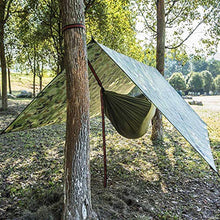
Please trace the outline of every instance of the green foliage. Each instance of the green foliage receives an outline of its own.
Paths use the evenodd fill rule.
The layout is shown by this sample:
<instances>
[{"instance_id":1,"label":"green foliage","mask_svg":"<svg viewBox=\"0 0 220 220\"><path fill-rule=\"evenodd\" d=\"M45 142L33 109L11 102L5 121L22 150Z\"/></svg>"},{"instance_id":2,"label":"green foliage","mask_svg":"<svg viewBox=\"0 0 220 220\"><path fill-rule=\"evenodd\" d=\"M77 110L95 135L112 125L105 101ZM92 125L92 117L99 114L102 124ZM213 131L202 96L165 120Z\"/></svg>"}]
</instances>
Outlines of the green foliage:
<instances>
[{"instance_id":1,"label":"green foliage","mask_svg":"<svg viewBox=\"0 0 220 220\"><path fill-rule=\"evenodd\" d=\"M178 72L174 72L176 73L173 73L171 77L169 78L169 82L176 90L180 91L180 90L184 91L186 89L186 85L185 80L182 73Z\"/></svg>"},{"instance_id":2,"label":"green foliage","mask_svg":"<svg viewBox=\"0 0 220 220\"><path fill-rule=\"evenodd\" d=\"M204 23L210 26L205 35L201 42L208 47L201 47L196 51L199 53L210 54L216 51L217 45L219 44L219 40L218 22L220 18L219 13L219 0L208 1L204 1L200 0L196 1L186 0L179 0L177 1L165 1L165 9L166 35L166 48L171 49L173 54L175 54L175 59L183 61L183 66L188 59L187 52L186 54L187 49L184 44L187 39L193 34L197 27ZM139 15L143 16L143 20L145 28L140 31L147 37L145 38L146 45L156 45L155 39L156 31L156 5L157 1L147 0L139 1L136 1L136 9ZM192 71L198 71L197 69ZM195 24L197 25L195 28Z\"/></svg>"},{"instance_id":3,"label":"green foliage","mask_svg":"<svg viewBox=\"0 0 220 220\"><path fill-rule=\"evenodd\" d=\"M156 67L156 48L151 44L149 44L149 46L148 44L144 50L144 58L143 63L145 63L147 65L151 66Z\"/></svg>"},{"instance_id":4,"label":"green foliage","mask_svg":"<svg viewBox=\"0 0 220 220\"><path fill-rule=\"evenodd\" d=\"M197 72L193 72L189 74L191 75L190 76L188 81L188 85L190 89L190 91L195 92L199 92L203 91L203 80L201 74Z\"/></svg>"},{"instance_id":5,"label":"green foliage","mask_svg":"<svg viewBox=\"0 0 220 220\"><path fill-rule=\"evenodd\" d=\"M220 75L218 75L214 80L215 89L219 94L220 92Z\"/></svg>"},{"instance_id":6,"label":"green foliage","mask_svg":"<svg viewBox=\"0 0 220 220\"><path fill-rule=\"evenodd\" d=\"M202 71L201 74L203 80L203 84L204 92L207 92L205 93L209 94L209 91L213 89L213 79L212 74L208 71Z\"/></svg>"},{"instance_id":7,"label":"green foliage","mask_svg":"<svg viewBox=\"0 0 220 220\"><path fill-rule=\"evenodd\" d=\"M191 60L193 68L192 71L197 72L201 72L205 70L207 70L208 64L206 60L205 59L205 58L194 56L192 60Z\"/></svg>"},{"instance_id":8,"label":"green foliage","mask_svg":"<svg viewBox=\"0 0 220 220\"><path fill-rule=\"evenodd\" d=\"M9 55L13 53L13 58L17 67L27 69L37 75L41 76L43 71L41 66L45 66L44 69L52 69L54 73L59 73L63 68L64 61L63 60L63 46L62 25L59 0L23 0L17 2L20 4L12 4L12 11L16 11L10 18L6 31L7 37L6 42L12 42L14 46L12 46L7 50ZM144 55L140 46L136 39L136 33L134 29L135 25L134 13L130 10L131 3L127 0L114 1L104 0L88 0L84 2L86 7L85 14L86 18L87 38L89 42L92 36L94 36L95 40L118 51L141 61Z\"/></svg>"},{"instance_id":9,"label":"green foliage","mask_svg":"<svg viewBox=\"0 0 220 220\"><path fill-rule=\"evenodd\" d=\"M220 61L219 60L215 60L213 59L209 61L208 69L207 70L211 72L213 77L217 77L215 76L220 75Z\"/></svg>"},{"instance_id":10,"label":"green foliage","mask_svg":"<svg viewBox=\"0 0 220 220\"><path fill-rule=\"evenodd\" d=\"M136 33L134 29L135 25L135 21L134 18L135 14L130 9L130 1L121 0L117 1L111 0L97 0L86 12L87 37L89 41L93 35L97 41L105 45L122 53L132 57L138 60L143 60L143 53L141 49L136 40Z\"/></svg>"},{"instance_id":11,"label":"green foliage","mask_svg":"<svg viewBox=\"0 0 220 220\"><path fill-rule=\"evenodd\" d=\"M180 60L179 62L178 60L167 57L165 60L165 75L166 77L170 77L173 73L177 72L181 72L183 75L187 75L190 71L190 64L188 60L186 63L184 63Z\"/></svg>"}]
</instances>

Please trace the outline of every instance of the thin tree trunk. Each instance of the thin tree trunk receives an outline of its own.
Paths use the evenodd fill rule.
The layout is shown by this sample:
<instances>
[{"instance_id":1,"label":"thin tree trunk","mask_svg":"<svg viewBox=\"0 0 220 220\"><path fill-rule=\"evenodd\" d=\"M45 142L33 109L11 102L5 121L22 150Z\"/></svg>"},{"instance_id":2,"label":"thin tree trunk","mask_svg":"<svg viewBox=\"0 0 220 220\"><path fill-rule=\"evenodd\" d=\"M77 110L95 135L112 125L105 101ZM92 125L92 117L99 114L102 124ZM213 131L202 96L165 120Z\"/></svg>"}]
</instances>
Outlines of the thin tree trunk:
<instances>
[{"instance_id":1,"label":"thin tree trunk","mask_svg":"<svg viewBox=\"0 0 220 220\"><path fill-rule=\"evenodd\" d=\"M36 74L34 70L33 77L33 97L37 96L36 95Z\"/></svg>"},{"instance_id":2,"label":"thin tree trunk","mask_svg":"<svg viewBox=\"0 0 220 220\"><path fill-rule=\"evenodd\" d=\"M7 94L7 77L6 62L5 53L4 36L4 24L1 18L0 23L0 59L1 63L2 77L2 108L4 111L7 110L8 105ZM2 16L2 12L0 8L0 17Z\"/></svg>"},{"instance_id":3,"label":"thin tree trunk","mask_svg":"<svg viewBox=\"0 0 220 220\"><path fill-rule=\"evenodd\" d=\"M157 43L156 62L156 67L159 72L163 75L164 75L164 66L165 46L165 17L164 0L157 0ZM163 140L163 130L162 119L162 115L158 109L157 108L155 115L152 120L152 131L151 140L154 142L161 140Z\"/></svg>"},{"instance_id":4,"label":"thin tree trunk","mask_svg":"<svg viewBox=\"0 0 220 220\"><path fill-rule=\"evenodd\" d=\"M10 68L8 68L8 80L9 90L9 94L12 94L11 85L11 79Z\"/></svg>"},{"instance_id":5,"label":"thin tree trunk","mask_svg":"<svg viewBox=\"0 0 220 220\"><path fill-rule=\"evenodd\" d=\"M86 39L85 29L80 28L72 28L74 29L69 29L64 32L65 64L67 89L67 114L66 133L65 156L64 193L64 202L63 219L67 220L84 219L92 219L91 193L90 186L90 180L89 157L90 150L89 145L89 90L88 77L87 62ZM63 25L78 23L84 23L84 5L83 0L61 0L62 4L62 11Z\"/></svg>"},{"instance_id":6,"label":"thin tree trunk","mask_svg":"<svg viewBox=\"0 0 220 220\"><path fill-rule=\"evenodd\" d=\"M36 52L35 51L36 49L34 44L34 62L33 66L34 64L33 71L33 97L37 96L36 95Z\"/></svg>"},{"instance_id":7,"label":"thin tree trunk","mask_svg":"<svg viewBox=\"0 0 220 220\"><path fill-rule=\"evenodd\" d=\"M40 93L42 90L42 75L40 75L39 78L40 89Z\"/></svg>"},{"instance_id":8,"label":"thin tree trunk","mask_svg":"<svg viewBox=\"0 0 220 220\"><path fill-rule=\"evenodd\" d=\"M41 93L42 89L43 84L42 86L43 73L44 72L43 65L43 61L42 63L41 72L39 76L40 82L39 81L40 85L40 91ZM39 69L39 71L40 71L40 70Z\"/></svg>"}]
</instances>

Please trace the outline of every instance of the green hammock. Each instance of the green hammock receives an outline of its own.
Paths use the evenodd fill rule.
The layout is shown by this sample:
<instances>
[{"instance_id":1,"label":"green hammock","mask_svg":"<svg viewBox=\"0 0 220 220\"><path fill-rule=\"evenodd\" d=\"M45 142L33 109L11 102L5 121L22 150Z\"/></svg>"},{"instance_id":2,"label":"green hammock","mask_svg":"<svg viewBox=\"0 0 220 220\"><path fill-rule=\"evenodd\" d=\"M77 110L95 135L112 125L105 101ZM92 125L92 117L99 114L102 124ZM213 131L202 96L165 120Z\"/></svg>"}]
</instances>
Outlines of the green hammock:
<instances>
[{"instance_id":1,"label":"green hammock","mask_svg":"<svg viewBox=\"0 0 220 220\"><path fill-rule=\"evenodd\" d=\"M155 113L155 107L146 97L142 95L134 97L127 95L120 94L110 91L105 91L104 89L103 93L104 107L105 114L115 128L118 132L118 133L127 138L133 139L138 138L142 136L146 133L149 126L151 120Z\"/></svg>"}]
</instances>

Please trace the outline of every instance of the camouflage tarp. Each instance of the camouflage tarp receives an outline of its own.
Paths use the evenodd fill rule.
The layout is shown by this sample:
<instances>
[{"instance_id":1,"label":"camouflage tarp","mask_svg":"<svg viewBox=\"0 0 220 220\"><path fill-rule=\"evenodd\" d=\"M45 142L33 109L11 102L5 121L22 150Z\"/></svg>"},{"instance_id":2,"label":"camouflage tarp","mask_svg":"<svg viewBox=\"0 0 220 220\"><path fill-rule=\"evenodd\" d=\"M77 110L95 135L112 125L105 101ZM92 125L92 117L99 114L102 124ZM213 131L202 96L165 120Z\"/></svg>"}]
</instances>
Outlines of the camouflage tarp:
<instances>
[{"instance_id":1,"label":"camouflage tarp","mask_svg":"<svg viewBox=\"0 0 220 220\"><path fill-rule=\"evenodd\" d=\"M88 46L88 57L98 76L102 82L105 89L109 91L113 91L118 93L127 94L136 84L143 93L163 114L176 128L183 136L198 152L209 164L213 169L217 172L211 151L206 124L199 117L155 68L146 65L97 43L93 40ZM65 111L66 107L65 102L65 74L62 73L54 79L32 102L9 126L3 133L27 129L54 123L60 122L65 120ZM99 87L93 75L89 72L91 115L92 116L100 113Z\"/></svg>"},{"instance_id":2,"label":"camouflage tarp","mask_svg":"<svg viewBox=\"0 0 220 220\"><path fill-rule=\"evenodd\" d=\"M6 133L14 131L19 131L39 127L51 124L63 122L66 120L66 91L65 76L65 72L61 73L51 81L37 97L32 100L32 101L18 116L2 133Z\"/></svg>"}]
</instances>

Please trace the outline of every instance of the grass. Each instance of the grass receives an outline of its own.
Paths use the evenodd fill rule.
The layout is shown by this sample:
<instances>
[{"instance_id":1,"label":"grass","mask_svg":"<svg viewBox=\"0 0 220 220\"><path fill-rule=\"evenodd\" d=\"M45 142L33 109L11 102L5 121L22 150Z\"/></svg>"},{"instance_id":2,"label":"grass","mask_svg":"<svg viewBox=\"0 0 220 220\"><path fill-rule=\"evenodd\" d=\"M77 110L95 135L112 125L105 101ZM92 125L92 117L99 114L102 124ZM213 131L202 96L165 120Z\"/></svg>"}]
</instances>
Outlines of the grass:
<instances>
[{"instance_id":1,"label":"grass","mask_svg":"<svg viewBox=\"0 0 220 220\"><path fill-rule=\"evenodd\" d=\"M21 92L19 91L25 90L31 92L32 92L33 88L33 75L31 74L27 74L16 72L12 72L11 75L11 83L12 93L13 95L17 95ZM44 75L43 80L43 87L44 87L51 81L53 77L48 73ZM39 90L39 79L36 75L36 91L38 94ZM0 77L0 82L1 80L1 75Z\"/></svg>"},{"instance_id":2,"label":"grass","mask_svg":"<svg viewBox=\"0 0 220 220\"><path fill-rule=\"evenodd\" d=\"M220 219L220 178L209 167L205 162L173 127L164 118L164 141L156 145L152 144L150 140L150 131L143 137L137 140L128 140L117 134L111 124L107 121L106 125L107 135L108 188L103 188L103 166L101 126L101 117L96 117L91 120L90 144L91 148L91 176L92 198L93 207L100 219L138 219L142 220L153 219ZM65 124L59 124L26 131L11 133L0 136L0 149L1 153L0 166L1 177L0 182L0 219L60 219L62 207L63 180L63 149L65 141ZM220 96L215 96L215 100L211 97L198 97L203 99L204 106L192 106L195 110L208 125L211 145L216 164L219 171L220 153L220 140L219 113ZM0 130L7 125L30 100L9 100L10 107L7 113L0 112Z\"/></svg>"}]
</instances>

